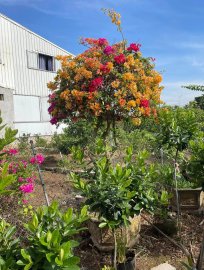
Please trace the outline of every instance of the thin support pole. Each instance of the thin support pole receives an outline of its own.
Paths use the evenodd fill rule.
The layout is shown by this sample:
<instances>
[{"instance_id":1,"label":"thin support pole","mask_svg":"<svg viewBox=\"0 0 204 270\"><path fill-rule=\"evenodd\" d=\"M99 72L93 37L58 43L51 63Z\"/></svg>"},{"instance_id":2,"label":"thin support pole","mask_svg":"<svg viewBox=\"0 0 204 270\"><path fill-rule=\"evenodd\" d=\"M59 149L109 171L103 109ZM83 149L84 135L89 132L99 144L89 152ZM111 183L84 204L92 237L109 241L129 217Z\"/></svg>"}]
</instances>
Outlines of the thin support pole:
<instances>
[{"instance_id":1,"label":"thin support pole","mask_svg":"<svg viewBox=\"0 0 204 270\"><path fill-rule=\"evenodd\" d=\"M114 269L117 270L117 242L116 233L115 229L113 229L114 241Z\"/></svg>"},{"instance_id":2,"label":"thin support pole","mask_svg":"<svg viewBox=\"0 0 204 270\"><path fill-rule=\"evenodd\" d=\"M50 204L47 192L46 193L46 188L45 184L41 171L40 165L37 163L37 167L39 176L43 190L45 198L47 205L48 207ZM36 152L34 146L34 144L32 140L30 140L31 148L34 158L36 156Z\"/></svg>"},{"instance_id":3,"label":"thin support pole","mask_svg":"<svg viewBox=\"0 0 204 270\"><path fill-rule=\"evenodd\" d=\"M197 266L197 270L202 270L203 269L202 266L203 268L204 253L204 232L203 234L202 243L201 244L200 253L198 258L196 268Z\"/></svg>"},{"instance_id":4,"label":"thin support pole","mask_svg":"<svg viewBox=\"0 0 204 270\"><path fill-rule=\"evenodd\" d=\"M162 148L160 148L160 154L161 160L161 164L164 165L164 153Z\"/></svg>"}]
</instances>

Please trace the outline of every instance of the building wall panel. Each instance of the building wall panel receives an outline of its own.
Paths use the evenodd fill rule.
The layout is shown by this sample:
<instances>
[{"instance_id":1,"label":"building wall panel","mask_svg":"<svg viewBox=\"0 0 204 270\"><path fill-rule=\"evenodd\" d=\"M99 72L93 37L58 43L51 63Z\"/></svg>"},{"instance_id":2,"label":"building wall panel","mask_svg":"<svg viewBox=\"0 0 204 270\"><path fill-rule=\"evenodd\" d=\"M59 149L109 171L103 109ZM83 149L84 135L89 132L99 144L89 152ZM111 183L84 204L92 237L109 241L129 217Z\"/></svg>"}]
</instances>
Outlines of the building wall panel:
<instances>
[{"instance_id":1,"label":"building wall panel","mask_svg":"<svg viewBox=\"0 0 204 270\"><path fill-rule=\"evenodd\" d=\"M60 55L64 55L68 54L66 51L58 47L46 40L25 28L10 20L0 15L0 49L2 56L2 60L4 64L0 64L0 85L2 86L11 88L15 90L15 94L30 95L43 96L47 96L49 92L47 88L47 83L52 80L56 74L55 72L44 71L28 67L27 56L27 52L40 53L53 56Z\"/></svg>"}]
</instances>

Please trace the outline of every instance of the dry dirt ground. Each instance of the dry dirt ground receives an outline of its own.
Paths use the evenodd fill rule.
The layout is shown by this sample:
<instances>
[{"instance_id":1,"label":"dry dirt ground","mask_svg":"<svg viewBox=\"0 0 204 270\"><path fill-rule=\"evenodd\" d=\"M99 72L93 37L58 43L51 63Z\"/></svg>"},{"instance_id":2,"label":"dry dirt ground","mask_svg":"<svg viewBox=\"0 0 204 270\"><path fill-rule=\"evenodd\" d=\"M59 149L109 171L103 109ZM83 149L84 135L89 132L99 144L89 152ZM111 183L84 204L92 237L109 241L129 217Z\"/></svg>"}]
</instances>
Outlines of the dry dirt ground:
<instances>
[{"instance_id":1,"label":"dry dirt ground","mask_svg":"<svg viewBox=\"0 0 204 270\"><path fill-rule=\"evenodd\" d=\"M149 270L153 267L161 263L167 262L175 266L177 270L183 269L180 262L185 260L183 253L176 247L171 244L168 239L167 239L162 236L155 233L149 224L143 220L141 230L139 242L136 248L136 253L140 253L137 257L137 270ZM68 177L64 174L48 172L43 172L43 176L50 201L56 200L59 201L63 208L69 207L73 207L77 208L79 205L75 197L76 194L73 189L70 182L68 181ZM77 254L81 259L81 265L87 270L101 270L102 266L111 262L111 255L103 254L98 251L93 245L90 239L90 235L87 231L82 234L81 245L77 250ZM203 227L198 224L202 221L202 216L190 215L182 213L182 243L187 247L191 247L193 253L197 254L199 250ZM10 220L10 221L18 226L19 220L17 212L13 206L11 201L8 200L0 202L0 206L5 213L4 216ZM45 201L41 184L37 179L34 195L30 200L31 206L36 207L45 204Z\"/></svg>"}]
</instances>

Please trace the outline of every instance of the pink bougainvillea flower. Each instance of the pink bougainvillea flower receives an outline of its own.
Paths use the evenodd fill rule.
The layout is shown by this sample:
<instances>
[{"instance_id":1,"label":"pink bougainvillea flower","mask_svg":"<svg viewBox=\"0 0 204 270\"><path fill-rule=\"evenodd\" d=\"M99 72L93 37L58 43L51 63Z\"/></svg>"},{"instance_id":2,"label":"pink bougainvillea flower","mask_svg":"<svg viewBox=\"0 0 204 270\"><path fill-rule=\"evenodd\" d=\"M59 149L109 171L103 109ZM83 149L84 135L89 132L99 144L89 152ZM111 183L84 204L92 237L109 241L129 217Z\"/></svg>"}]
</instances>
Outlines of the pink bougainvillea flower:
<instances>
[{"instance_id":1,"label":"pink bougainvillea flower","mask_svg":"<svg viewBox=\"0 0 204 270\"><path fill-rule=\"evenodd\" d=\"M44 157L42 154L37 154L35 158L36 158L36 162L39 164L42 164L43 163L45 158Z\"/></svg>"},{"instance_id":2,"label":"pink bougainvillea flower","mask_svg":"<svg viewBox=\"0 0 204 270\"><path fill-rule=\"evenodd\" d=\"M125 55L123 54L119 54L119 55L114 57L114 61L118 64L121 64L125 63L126 59Z\"/></svg>"},{"instance_id":3,"label":"pink bougainvillea flower","mask_svg":"<svg viewBox=\"0 0 204 270\"><path fill-rule=\"evenodd\" d=\"M24 180L24 178L23 177L19 177L18 180L18 182L23 182Z\"/></svg>"},{"instance_id":4,"label":"pink bougainvillea flower","mask_svg":"<svg viewBox=\"0 0 204 270\"><path fill-rule=\"evenodd\" d=\"M12 148L8 150L8 154L10 155L14 155L18 154L18 150L14 148Z\"/></svg>"},{"instance_id":5,"label":"pink bougainvillea flower","mask_svg":"<svg viewBox=\"0 0 204 270\"><path fill-rule=\"evenodd\" d=\"M30 160L31 165L32 164L35 164L36 162L36 158L34 157L33 156Z\"/></svg>"},{"instance_id":6,"label":"pink bougainvillea flower","mask_svg":"<svg viewBox=\"0 0 204 270\"><path fill-rule=\"evenodd\" d=\"M90 84L89 87L89 92L93 92L97 90L103 83L103 78L102 77L98 77L94 79L93 79Z\"/></svg>"},{"instance_id":7,"label":"pink bougainvillea flower","mask_svg":"<svg viewBox=\"0 0 204 270\"><path fill-rule=\"evenodd\" d=\"M42 154L37 154L36 156L31 158L30 161L31 164L37 164L35 163L42 164L43 163L45 158L44 157Z\"/></svg>"},{"instance_id":8,"label":"pink bougainvillea flower","mask_svg":"<svg viewBox=\"0 0 204 270\"><path fill-rule=\"evenodd\" d=\"M140 50L141 44L132 43L132 45L131 43L127 49L129 51L133 51L138 52Z\"/></svg>"},{"instance_id":9,"label":"pink bougainvillea flower","mask_svg":"<svg viewBox=\"0 0 204 270\"><path fill-rule=\"evenodd\" d=\"M101 46L107 46L109 44L107 40L108 39L103 38L99 38L98 41L98 45Z\"/></svg>"},{"instance_id":10,"label":"pink bougainvillea flower","mask_svg":"<svg viewBox=\"0 0 204 270\"><path fill-rule=\"evenodd\" d=\"M21 161L25 169L27 166L27 161L23 160Z\"/></svg>"},{"instance_id":11,"label":"pink bougainvillea flower","mask_svg":"<svg viewBox=\"0 0 204 270\"><path fill-rule=\"evenodd\" d=\"M33 178L32 177L28 177L27 179L26 177L26 181L29 183L33 183Z\"/></svg>"},{"instance_id":12,"label":"pink bougainvillea flower","mask_svg":"<svg viewBox=\"0 0 204 270\"><path fill-rule=\"evenodd\" d=\"M103 52L105 53L103 54L109 55L114 53L115 51L115 49L111 46L106 46Z\"/></svg>"},{"instance_id":13,"label":"pink bougainvillea flower","mask_svg":"<svg viewBox=\"0 0 204 270\"><path fill-rule=\"evenodd\" d=\"M145 99L144 99L140 101L140 107L148 108L150 104L149 105L149 100Z\"/></svg>"},{"instance_id":14,"label":"pink bougainvillea flower","mask_svg":"<svg viewBox=\"0 0 204 270\"><path fill-rule=\"evenodd\" d=\"M29 183L30 184L25 184L20 186L19 189L21 191L24 193L32 193L34 191L34 187L33 184Z\"/></svg>"}]
</instances>

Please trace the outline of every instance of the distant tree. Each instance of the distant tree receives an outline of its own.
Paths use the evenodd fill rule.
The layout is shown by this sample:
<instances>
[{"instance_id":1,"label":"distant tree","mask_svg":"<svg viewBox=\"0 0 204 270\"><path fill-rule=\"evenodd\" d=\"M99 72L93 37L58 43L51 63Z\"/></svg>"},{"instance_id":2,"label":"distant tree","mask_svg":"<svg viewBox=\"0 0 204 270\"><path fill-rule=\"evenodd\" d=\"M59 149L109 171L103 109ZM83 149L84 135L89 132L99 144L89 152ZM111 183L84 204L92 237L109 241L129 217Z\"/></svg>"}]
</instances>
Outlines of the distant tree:
<instances>
[{"instance_id":1,"label":"distant tree","mask_svg":"<svg viewBox=\"0 0 204 270\"><path fill-rule=\"evenodd\" d=\"M195 107L197 107L203 110L204 110L204 95L201 96L197 97L195 97L195 98L193 102L193 103L191 102L189 103ZM182 87L195 91L203 91L204 93L204 85L189 85L187 86L182 86Z\"/></svg>"}]
</instances>

